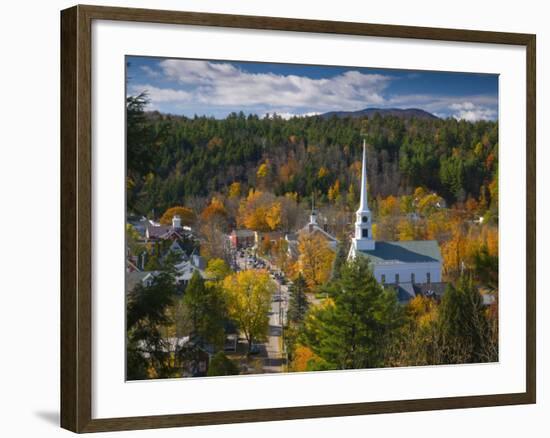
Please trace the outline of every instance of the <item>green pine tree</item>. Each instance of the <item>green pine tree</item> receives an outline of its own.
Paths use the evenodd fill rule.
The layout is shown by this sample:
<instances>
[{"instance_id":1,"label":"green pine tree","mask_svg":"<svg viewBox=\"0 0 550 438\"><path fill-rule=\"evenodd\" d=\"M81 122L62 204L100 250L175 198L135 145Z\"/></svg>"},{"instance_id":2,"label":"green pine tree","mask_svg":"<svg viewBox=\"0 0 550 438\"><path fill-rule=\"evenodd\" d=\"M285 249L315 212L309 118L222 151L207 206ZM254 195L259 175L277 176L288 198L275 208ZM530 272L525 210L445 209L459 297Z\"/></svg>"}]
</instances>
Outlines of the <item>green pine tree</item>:
<instances>
[{"instance_id":1,"label":"green pine tree","mask_svg":"<svg viewBox=\"0 0 550 438\"><path fill-rule=\"evenodd\" d=\"M379 367L384 366L384 358L393 339L403 321L403 310L398 302L396 294L393 290L383 288L374 277L366 259L359 257L342 266L341 277L330 282L326 289L332 302L318 308L308 314L300 342L310 348L322 361L318 367L323 369L351 369Z\"/></svg>"},{"instance_id":2,"label":"green pine tree","mask_svg":"<svg viewBox=\"0 0 550 438\"><path fill-rule=\"evenodd\" d=\"M307 288L307 284L304 276L300 273L289 288L290 300L289 299L288 317L289 321L295 324L301 324L308 309L309 305L306 293Z\"/></svg>"}]
</instances>

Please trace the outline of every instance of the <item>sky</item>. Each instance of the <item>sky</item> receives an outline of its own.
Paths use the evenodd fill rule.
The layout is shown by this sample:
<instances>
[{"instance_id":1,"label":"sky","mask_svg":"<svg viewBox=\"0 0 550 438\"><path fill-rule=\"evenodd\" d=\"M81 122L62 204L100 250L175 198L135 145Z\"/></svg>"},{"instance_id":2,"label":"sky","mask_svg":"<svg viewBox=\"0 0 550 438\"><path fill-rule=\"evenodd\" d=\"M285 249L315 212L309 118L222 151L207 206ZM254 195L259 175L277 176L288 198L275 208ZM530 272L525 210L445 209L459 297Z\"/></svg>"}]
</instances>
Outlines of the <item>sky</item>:
<instances>
[{"instance_id":1,"label":"sky","mask_svg":"<svg viewBox=\"0 0 550 438\"><path fill-rule=\"evenodd\" d=\"M127 56L127 95L131 96L147 92L150 102L146 109L191 117L196 115L223 118L232 112L241 112L262 116L275 113L285 118L318 114L331 111L354 111L370 107L385 108L420 108L442 118L452 117L469 121L484 120L496 120L498 116L498 75L489 74L423 71L331 66L324 66L207 60L196 60Z\"/></svg>"}]
</instances>

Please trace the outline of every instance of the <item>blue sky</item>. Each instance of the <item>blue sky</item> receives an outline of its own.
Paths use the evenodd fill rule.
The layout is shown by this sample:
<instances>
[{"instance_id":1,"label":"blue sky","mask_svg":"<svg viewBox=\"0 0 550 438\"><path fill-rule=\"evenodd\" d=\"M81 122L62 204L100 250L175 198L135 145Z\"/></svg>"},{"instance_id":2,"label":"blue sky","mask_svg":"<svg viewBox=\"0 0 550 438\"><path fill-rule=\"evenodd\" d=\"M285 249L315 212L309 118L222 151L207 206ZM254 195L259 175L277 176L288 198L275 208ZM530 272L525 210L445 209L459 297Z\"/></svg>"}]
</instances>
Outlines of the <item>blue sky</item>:
<instances>
[{"instance_id":1,"label":"blue sky","mask_svg":"<svg viewBox=\"0 0 550 438\"><path fill-rule=\"evenodd\" d=\"M189 116L204 115L222 118L233 112L255 113L261 116L276 113L286 117L309 115L333 111L352 111L370 107L393 108L421 108L443 118L452 117L473 121L483 119L494 120L498 119L498 75L463 73L396 70L384 69L222 61L194 60L127 56L127 94L132 96L147 91L150 100L149 109L167 113Z\"/></svg>"}]
</instances>

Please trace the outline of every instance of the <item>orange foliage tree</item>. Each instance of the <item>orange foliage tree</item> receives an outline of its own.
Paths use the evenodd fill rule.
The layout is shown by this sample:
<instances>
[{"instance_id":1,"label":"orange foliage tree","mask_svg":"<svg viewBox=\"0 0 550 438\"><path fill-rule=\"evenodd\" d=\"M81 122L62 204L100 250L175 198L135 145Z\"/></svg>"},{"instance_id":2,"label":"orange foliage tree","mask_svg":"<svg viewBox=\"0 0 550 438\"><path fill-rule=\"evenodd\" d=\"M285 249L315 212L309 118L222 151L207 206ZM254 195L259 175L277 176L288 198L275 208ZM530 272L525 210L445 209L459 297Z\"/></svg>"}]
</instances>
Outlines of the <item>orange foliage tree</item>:
<instances>
[{"instance_id":1,"label":"orange foliage tree","mask_svg":"<svg viewBox=\"0 0 550 438\"><path fill-rule=\"evenodd\" d=\"M281 225L281 217L282 207L280 202L276 201L274 196L258 191L250 190L247 198L242 200L239 209L239 214L238 223L251 230L266 232L275 230Z\"/></svg>"},{"instance_id":2,"label":"orange foliage tree","mask_svg":"<svg viewBox=\"0 0 550 438\"><path fill-rule=\"evenodd\" d=\"M166 210L160 219L160 223L164 225L170 225L174 216L178 215L180 216L182 225L191 225L195 222L196 218L195 213L190 209L186 207L182 206L175 206Z\"/></svg>"}]
</instances>

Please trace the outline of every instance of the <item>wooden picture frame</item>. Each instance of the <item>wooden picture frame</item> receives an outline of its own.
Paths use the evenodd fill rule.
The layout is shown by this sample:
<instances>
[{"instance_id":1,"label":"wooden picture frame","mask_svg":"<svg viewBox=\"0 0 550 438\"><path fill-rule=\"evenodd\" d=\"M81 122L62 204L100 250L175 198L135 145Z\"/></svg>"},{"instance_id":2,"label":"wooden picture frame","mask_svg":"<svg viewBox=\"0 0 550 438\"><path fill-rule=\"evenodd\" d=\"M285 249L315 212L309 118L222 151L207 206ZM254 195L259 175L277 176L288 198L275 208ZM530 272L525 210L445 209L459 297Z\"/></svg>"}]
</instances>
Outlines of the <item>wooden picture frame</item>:
<instances>
[{"instance_id":1,"label":"wooden picture frame","mask_svg":"<svg viewBox=\"0 0 550 438\"><path fill-rule=\"evenodd\" d=\"M90 432L297 419L507 405L536 403L536 260L535 235L536 201L535 142L536 80L535 75L536 35L524 34L372 24L202 13L86 6L76 6L61 12L61 426L75 432ZM301 32L480 43L524 46L526 50L526 121L527 168L526 219L527 223L526 250L527 263L526 306L526 392L520 393L374 402L170 415L92 419L92 256L92 224L91 205L92 201L91 110L92 103L91 80L91 26L93 20L106 20Z\"/></svg>"}]
</instances>

